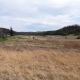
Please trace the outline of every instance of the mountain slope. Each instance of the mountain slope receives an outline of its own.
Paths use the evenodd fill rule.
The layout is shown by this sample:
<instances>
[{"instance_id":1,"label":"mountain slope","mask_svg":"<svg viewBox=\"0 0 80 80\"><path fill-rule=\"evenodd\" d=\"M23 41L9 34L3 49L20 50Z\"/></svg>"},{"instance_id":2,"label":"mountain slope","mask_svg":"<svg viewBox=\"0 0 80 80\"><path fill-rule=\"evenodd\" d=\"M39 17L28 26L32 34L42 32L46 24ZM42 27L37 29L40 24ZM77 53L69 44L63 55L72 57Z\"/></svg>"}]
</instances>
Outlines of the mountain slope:
<instances>
[{"instance_id":1,"label":"mountain slope","mask_svg":"<svg viewBox=\"0 0 80 80\"><path fill-rule=\"evenodd\" d=\"M72 25L65 27L56 31L55 32L56 35L57 33L62 35L67 34L67 35L70 34L79 34L80 32L80 26L78 25Z\"/></svg>"},{"instance_id":2,"label":"mountain slope","mask_svg":"<svg viewBox=\"0 0 80 80\"><path fill-rule=\"evenodd\" d=\"M10 34L10 29L0 27L0 35L3 34ZM15 34L17 34L17 32L15 31L12 32Z\"/></svg>"},{"instance_id":3,"label":"mountain slope","mask_svg":"<svg viewBox=\"0 0 80 80\"><path fill-rule=\"evenodd\" d=\"M37 32L18 32L14 31L14 34L21 35L70 35L68 34L79 35L80 33L80 25L74 24L76 25L72 25L66 26L58 30L53 31L49 31ZM0 33L2 33L9 34L10 30L5 28L0 28Z\"/></svg>"},{"instance_id":4,"label":"mountain slope","mask_svg":"<svg viewBox=\"0 0 80 80\"><path fill-rule=\"evenodd\" d=\"M11 30L4 28L0 28L0 35L1 33L8 34L9 34L9 31Z\"/></svg>"},{"instance_id":5,"label":"mountain slope","mask_svg":"<svg viewBox=\"0 0 80 80\"><path fill-rule=\"evenodd\" d=\"M67 35L71 34L78 35L80 34L80 26L78 25L71 25L67 26L55 31L47 31L46 34L49 35Z\"/></svg>"}]
</instances>

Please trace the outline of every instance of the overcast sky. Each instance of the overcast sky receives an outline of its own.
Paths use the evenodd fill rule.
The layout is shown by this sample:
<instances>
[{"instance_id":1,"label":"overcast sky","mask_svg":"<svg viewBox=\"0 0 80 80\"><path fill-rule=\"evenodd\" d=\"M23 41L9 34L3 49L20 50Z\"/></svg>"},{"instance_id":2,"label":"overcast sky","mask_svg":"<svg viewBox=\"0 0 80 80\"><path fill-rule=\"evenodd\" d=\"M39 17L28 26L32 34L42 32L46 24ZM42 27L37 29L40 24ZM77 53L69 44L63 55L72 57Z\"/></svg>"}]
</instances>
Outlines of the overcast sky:
<instances>
[{"instance_id":1,"label":"overcast sky","mask_svg":"<svg viewBox=\"0 0 80 80\"><path fill-rule=\"evenodd\" d=\"M80 24L80 0L0 0L0 27L10 28L11 25L13 29L13 30L18 31L40 31L55 30L63 27L67 25L78 24Z\"/></svg>"}]
</instances>

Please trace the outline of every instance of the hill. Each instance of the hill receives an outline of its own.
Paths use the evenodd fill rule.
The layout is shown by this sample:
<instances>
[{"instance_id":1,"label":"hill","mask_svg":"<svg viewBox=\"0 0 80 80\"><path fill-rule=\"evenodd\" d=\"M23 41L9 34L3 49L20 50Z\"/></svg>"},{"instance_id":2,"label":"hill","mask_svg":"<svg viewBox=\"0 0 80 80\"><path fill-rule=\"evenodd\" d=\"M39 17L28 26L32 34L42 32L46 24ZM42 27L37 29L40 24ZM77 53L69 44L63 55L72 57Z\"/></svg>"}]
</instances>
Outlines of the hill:
<instances>
[{"instance_id":1,"label":"hill","mask_svg":"<svg viewBox=\"0 0 80 80\"><path fill-rule=\"evenodd\" d=\"M44 35L42 36L49 35L64 35L62 36L67 35L73 34L74 35L79 35L80 33L80 25L74 24L76 25L72 25L66 26L60 29L53 31L49 31L35 32L18 32L14 31L14 34L19 35ZM9 34L10 30L5 28L0 28L0 33Z\"/></svg>"},{"instance_id":2,"label":"hill","mask_svg":"<svg viewBox=\"0 0 80 80\"><path fill-rule=\"evenodd\" d=\"M53 31L49 31L37 32L18 32L18 34L27 35L68 35L72 34L75 35L79 35L80 33L80 25L74 24L76 25L72 25L66 26L58 30Z\"/></svg>"},{"instance_id":3,"label":"hill","mask_svg":"<svg viewBox=\"0 0 80 80\"><path fill-rule=\"evenodd\" d=\"M71 34L78 35L80 34L80 25L70 25L65 27L64 27L60 29L53 32L53 34L58 35L67 35Z\"/></svg>"},{"instance_id":4,"label":"hill","mask_svg":"<svg viewBox=\"0 0 80 80\"><path fill-rule=\"evenodd\" d=\"M0 27L0 36L2 34L9 35L10 33L10 29ZM18 32L14 31L13 30L14 34L18 34L16 33Z\"/></svg>"},{"instance_id":5,"label":"hill","mask_svg":"<svg viewBox=\"0 0 80 80\"><path fill-rule=\"evenodd\" d=\"M0 28L0 34L4 33L5 34L9 34L9 31L11 30L4 28Z\"/></svg>"}]
</instances>

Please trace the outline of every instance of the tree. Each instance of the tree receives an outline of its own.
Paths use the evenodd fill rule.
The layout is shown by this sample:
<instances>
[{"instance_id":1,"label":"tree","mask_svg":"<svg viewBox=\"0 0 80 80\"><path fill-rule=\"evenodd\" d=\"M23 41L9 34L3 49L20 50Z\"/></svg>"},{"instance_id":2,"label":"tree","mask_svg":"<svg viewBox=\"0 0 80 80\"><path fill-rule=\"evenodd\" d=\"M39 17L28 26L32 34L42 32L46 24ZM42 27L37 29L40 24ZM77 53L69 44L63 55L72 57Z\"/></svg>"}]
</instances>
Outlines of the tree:
<instances>
[{"instance_id":1,"label":"tree","mask_svg":"<svg viewBox=\"0 0 80 80\"><path fill-rule=\"evenodd\" d=\"M11 26L10 29L10 36L11 36L15 35L13 34L13 30Z\"/></svg>"}]
</instances>

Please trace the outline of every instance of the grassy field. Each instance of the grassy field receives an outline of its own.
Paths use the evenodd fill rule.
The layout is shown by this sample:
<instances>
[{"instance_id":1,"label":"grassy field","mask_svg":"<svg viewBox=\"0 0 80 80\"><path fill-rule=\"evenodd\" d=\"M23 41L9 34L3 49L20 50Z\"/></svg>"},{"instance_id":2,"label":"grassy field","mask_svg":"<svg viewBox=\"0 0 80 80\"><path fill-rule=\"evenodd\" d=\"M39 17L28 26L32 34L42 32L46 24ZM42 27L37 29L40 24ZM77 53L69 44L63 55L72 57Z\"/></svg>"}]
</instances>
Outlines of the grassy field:
<instances>
[{"instance_id":1,"label":"grassy field","mask_svg":"<svg viewBox=\"0 0 80 80\"><path fill-rule=\"evenodd\" d=\"M46 37L40 36L34 36L34 38L33 40L33 36L23 36L19 35L21 36L16 36L7 38L7 40L3 42L1 40L0 45L0 80L80 80L80 40L71 38L65 39L64 37L60 36L44 36Z\"/></svg>"}]
</instances>

